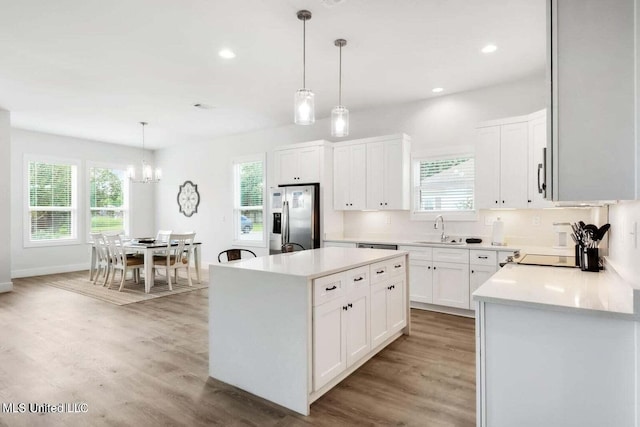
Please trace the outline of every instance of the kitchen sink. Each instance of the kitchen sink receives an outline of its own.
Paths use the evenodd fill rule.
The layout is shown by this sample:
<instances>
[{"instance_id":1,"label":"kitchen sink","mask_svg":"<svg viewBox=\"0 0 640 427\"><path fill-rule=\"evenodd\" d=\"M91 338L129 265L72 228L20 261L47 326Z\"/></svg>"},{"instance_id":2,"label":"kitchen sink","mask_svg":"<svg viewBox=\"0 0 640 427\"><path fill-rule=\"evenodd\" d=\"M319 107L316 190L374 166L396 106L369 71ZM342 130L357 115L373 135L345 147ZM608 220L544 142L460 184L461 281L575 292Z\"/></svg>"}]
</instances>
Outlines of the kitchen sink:
<instances>
[{"instance_id":1,"label":"kitchen sink","mask_svg":"<svg viewBox=\"0 0 640 427\"><path fill-rule=\"evenodd\" d=\"M424 244L445 245L450 245L454 246L459 245L465 245L465 242L450 241L444 242L434 240L432 241L415 241L414 243Z\"/></svg>"}]
</instances>

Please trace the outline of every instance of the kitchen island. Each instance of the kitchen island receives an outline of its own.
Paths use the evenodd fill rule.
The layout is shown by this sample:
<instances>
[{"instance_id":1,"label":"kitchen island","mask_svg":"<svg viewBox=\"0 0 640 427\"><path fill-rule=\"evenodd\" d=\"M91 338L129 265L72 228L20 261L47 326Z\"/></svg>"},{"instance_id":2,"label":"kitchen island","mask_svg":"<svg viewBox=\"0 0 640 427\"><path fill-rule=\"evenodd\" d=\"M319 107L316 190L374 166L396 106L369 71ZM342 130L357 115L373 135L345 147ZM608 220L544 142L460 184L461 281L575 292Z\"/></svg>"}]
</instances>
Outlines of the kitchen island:
<instances>
[{"instance_id":1,"label":"kitchen island","mask_svg":"<svg viewBox=\"0 0 640 427\"><path fill-rule=\"evenodd\" d=\"M600 272L584 272L576 268L545 267L508 264L473 293L477 306L476 326L477 388L478 426L550 426L575 427L596 426L637 426L640 346L638 298L640 292L610 269Z\"/></svg>"},{"instance_id":2,"label":"kitchen island","mask_svg":"<svg viewBox=\"0 0 640 427\"><path fill-rule=\"evenodd\" d=\"M407 252L375 249L323 248L248 259L225 264L211 264L210 269L209 314L209 372L210 376L305 415L309 414L309 405L401 335L410 333L408 291L408 258Z\"/></svg>"}]
</instances>

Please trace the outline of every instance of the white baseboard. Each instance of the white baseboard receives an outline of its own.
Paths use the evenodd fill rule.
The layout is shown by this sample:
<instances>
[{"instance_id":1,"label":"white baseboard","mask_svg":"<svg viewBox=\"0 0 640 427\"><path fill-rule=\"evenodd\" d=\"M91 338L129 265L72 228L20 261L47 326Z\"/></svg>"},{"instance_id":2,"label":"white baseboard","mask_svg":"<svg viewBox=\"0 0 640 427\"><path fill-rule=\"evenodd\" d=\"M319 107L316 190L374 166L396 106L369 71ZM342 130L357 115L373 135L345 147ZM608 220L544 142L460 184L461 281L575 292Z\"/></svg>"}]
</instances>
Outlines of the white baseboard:
<instances>
[{"instance_id":1,"label":"white baseboard","mask_svg":"<svg viewBox=\"0 0 640 427\"><path fill-rule=\"evenodd\" d=\"M13 283L11 282L6 282L4 283L0 283L0 293L9 292L13 290Z\"/></svg>"},{"instance_id":2,"label":"white baseboard","mask_svg":"<svg viewBox=\"0 0 640 427\"><path fill-rule=\"evenodd\" d=\"M437 305L412 301L411 300L410 305L411 308L438 312L460 316L474 318L475 316L475 310L469 310L451 307Z\"/></svg>"},{"instance_id":3,"label":"white baseboard","mask_svg":"<svg viewBox=\"0 0 640 427\"><path fill-rule=\"evenodd\" d=\"M13 278L19 278L53 274L87 270L89 269L89 263L83 263L81 264L65 265L34 268L29 269L15 270L12 271L11 276Z\"/></svg>"}]
</instances>

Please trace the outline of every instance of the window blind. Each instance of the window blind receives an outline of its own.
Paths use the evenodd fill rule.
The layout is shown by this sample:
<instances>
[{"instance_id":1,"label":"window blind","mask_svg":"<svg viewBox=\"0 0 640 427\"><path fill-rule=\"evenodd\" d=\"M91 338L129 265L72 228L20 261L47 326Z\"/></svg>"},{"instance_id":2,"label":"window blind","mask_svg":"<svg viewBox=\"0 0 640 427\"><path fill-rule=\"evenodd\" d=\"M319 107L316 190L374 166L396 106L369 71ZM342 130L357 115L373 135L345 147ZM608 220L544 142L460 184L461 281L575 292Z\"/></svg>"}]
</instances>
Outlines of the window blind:
<instances>
[{"instance_id":1,"label":"window blind","mask_svg":"<svg viewBox=\"0 0 640 427\"><path fill-rule=\"evenodd\" d=\"M125 198L125 181L126 171L117 169L93 167L90 170L90 191L89 198L90 200L91 224L90 228L91 232L98 232L126 230L126 224L125 217L127 213L124 202Z\"/></svg>"},{"instance_id":2,"label":"window blind","mask_svg":"<svg viewBox=\"0 0 640 427\"><path fill-rule=\"evenodd\" d=\"M264 161L249 161L235 164L236 172L236 210L235 208L236 231L235 235L237 240L254 240L258 241L263 239L264 181Z\"/></svg>"},{"instance_id":3,"label":"window blind","mask_svg":"<svg viewBox=\"0 0 640 427\"><path fill-rule=\"evenodd\" d=\"M75 166L63 164L59 164L31 161L28 165L28 173L30 229L30 239L35 241L42 240L68 239L74 237L74 208L73 204L74 198L74 178Z\"/></svg>"},{"instance_id":4,"label":"window blind","mask_svg":"<svg viewBox=\"0 0 640 427\"><path fill-rule=\"evenodd\" d=\"M473 156L459 156L455 158L418 160L418 182L416 187L415 210L419 212L434 211L474 211L474 188L475 164Z\"/></svg>"}]
</instances>

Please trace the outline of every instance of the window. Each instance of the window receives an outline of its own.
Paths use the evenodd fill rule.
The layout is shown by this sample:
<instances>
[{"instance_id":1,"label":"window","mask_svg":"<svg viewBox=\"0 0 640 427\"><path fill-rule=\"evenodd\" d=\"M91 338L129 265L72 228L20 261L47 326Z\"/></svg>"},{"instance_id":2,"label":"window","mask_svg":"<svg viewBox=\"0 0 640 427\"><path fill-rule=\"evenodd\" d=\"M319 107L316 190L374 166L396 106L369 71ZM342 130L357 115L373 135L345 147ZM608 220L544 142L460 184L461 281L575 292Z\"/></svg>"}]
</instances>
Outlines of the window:
<instances>
[{"instance_id":1,"label":"window","mask_svg":"<svg viewBox=\"0 0 640 427\"><path fill-rule=\"evenodd\" d=\"M476 215L474 203L475 162L473 153L462 151L457 152L424 154L413 157L413 206L412 213L413 218L433 219L438 215L448 215L450 219L467 220L475 219Z\"/></svg>"},{"instance_id":2,"label":"window","mask_svg":"<svg viewBox=\"0 0 640 427\"><path fill-rule=\"evenodd\" d=\"M265 162L264 155L239 159L234 162L234 237L236 244L254 246L262 246L266 244L264 205L265 181Z\"/></svg>"},{"instance_id":3,"label":"window","mask_svg":"<svg viewBox=\"0 0 640 427\"><path fill-rule=\"evenodd\" d=\"M123 230L128 235L128 184L126 168L115 168L95 166L89 166L89 207L90 211L89 224L89 232L95 232L118 231Z\"/></svg>"},{"instance_id":4,"label":"window","mask_svg":"<svg viewBox=\"0 0 640 427\"><path fill-rule=\"evenodd\" d=\"M28 219L25 224L27 229L25 233L25 246L32 246L52 244L77 243L77 163L61 160L46 160L26 159L27 177L26 181L27 189L26 194L28 198L27 207Z\"/></svg>"}]
</instances>

